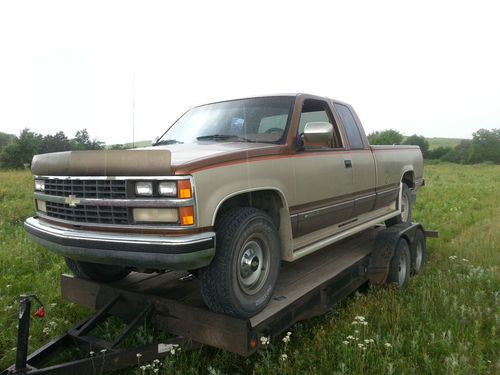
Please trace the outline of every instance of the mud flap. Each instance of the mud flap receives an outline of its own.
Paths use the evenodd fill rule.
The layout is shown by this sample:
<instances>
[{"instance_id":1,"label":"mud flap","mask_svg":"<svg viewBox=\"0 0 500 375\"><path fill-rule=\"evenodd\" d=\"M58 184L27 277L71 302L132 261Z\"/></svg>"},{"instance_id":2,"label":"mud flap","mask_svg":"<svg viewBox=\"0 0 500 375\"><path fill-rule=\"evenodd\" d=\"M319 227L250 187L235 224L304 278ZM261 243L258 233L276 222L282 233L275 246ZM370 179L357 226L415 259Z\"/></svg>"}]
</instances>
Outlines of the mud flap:
<instances>
[{"instance_id":1,"label":"mud flap","mask_svg":"<svg viewBox=\"0 0 500 375\"><path fill-rule=\"evenodd\" d=\"M376 238L373 251L369 261L368 272L369 281L373 284L380 285L386 282L389 271L390 263L394 254L397 245L400 238L404 236L408 240L411 248L416 230L421 230L421 225L417 223L414 224L402 223L390 227L379 233Z\"/></svg>"}]
</instances>

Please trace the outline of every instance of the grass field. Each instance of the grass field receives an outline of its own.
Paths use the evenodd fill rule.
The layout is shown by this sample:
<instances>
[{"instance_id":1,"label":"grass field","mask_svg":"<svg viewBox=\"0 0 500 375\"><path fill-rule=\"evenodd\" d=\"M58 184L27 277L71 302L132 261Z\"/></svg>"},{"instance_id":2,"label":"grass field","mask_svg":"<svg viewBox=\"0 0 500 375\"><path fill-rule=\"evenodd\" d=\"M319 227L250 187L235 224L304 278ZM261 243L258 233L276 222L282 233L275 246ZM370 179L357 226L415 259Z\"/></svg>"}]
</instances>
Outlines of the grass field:
<instances>
[{"instance_id":1,"label":"grass field","mask_svg":"<svg viewBox=\"0 0 500 375\"><path fill-rule=\"evenodd\" d=\"M499 306L500 297L500 165L473 165L435 164L426 166L426 186L421 190L414 211L414 219L423 223L428 229L440 230L441 238L429 240L429 264L422 274L413 278L406 292L400 293L389 287L371 288L366 292L355 294L326 315L292 326L289 343L280 338L273 340L267 349L247 359L207 347L187 354L182 352L160 362L158 373L227 374L231 373L342 374L500 374ZM67 271L62 259L35 245L28 240L22 227L23 220L33 213L31 177L28 172L0 172L0 369L14 362L17 318L17 295L27 292L36 293L47 305L47 318L32 320L31 343L32 350L80 320L89 311L59 299L59 274ZM159 334L142 329L135 338L136 342L144 342ZM142 370L138 367L121 373L154 374L152 367ZM362 316L368 325L354 324Z\"/></svg>"},{"instance_id":2,"label":"grass field","mask_svg":"<svg viewBox=\"0 0 500 375\"><path fill-rule=\"evenodd\" d=\"M453 148L459 144L463 139L453 138L426 138L429 144L429 150L431 150L435 149L439 147L449 147Z\"/></svg>"}]
</instances>

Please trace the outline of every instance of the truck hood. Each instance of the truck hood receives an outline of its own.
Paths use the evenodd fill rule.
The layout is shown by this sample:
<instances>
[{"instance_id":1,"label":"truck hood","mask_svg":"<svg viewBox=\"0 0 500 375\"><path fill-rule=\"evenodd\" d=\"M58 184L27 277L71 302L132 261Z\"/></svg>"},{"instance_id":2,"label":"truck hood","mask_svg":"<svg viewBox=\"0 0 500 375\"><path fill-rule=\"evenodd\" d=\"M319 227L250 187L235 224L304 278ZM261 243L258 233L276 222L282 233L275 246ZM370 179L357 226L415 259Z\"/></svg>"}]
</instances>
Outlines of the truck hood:
<instances>
[{"instance_id":1,"label":"truck hood","mask_svg":"<svg viewBox=\"0 0 500 375\"><path fill-rule=\"evenodd\" d=\"M162 176L178 173L189 173L193 170L225 162L259 156L274 154L284 147L273 144L232 142L205 142L193 144L177 144L126 150L106 150L72 151L35 155L32 161L31 167L33 175L58 176Z\"/></svg>"}]
</instances>

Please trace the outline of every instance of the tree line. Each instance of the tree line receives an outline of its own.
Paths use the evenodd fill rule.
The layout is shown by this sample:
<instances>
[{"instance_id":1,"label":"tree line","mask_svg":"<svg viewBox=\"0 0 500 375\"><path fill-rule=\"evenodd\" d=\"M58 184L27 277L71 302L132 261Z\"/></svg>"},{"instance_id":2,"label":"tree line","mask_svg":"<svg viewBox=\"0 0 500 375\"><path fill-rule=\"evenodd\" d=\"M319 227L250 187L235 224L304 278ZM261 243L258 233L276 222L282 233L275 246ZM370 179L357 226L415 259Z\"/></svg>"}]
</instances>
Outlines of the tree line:
<instances>
[{"instance_id":1,"label":"tree line","mask_svg":"<svg viewBox=\"0 0 500 375\"><path fill-rule=\"evenodd\" d=\"M73 138L68 138L62 130L53 135L43 135L32 131L27 128L22 130L18 137L14 135L0 132L0 167L11 169L20 169L30 165L34 155L45 153L75 150L99 150L105 147L104 143L96 139L91 139L87 129L77 131Z\"/></svg>"},{"instance_id":2,"label":"tree line","mask_svg":"<svg viewBox=\"0 0 500 375\"><path fill-rule=\"evenodd\" d=\"M465 164L472 164L486 162L500 164L500 129L480 129L473 133L472 139L468 139L462 140L459 144L454 147L446 146L441 146L434 149L429 149L429 143L424 136L414 135L405 138L401 133L392 129L372 132L367 136L372 145L393 144L398 145L402 144L419 146L425 159L437 160Z\"/></svg>"}]
</instances>

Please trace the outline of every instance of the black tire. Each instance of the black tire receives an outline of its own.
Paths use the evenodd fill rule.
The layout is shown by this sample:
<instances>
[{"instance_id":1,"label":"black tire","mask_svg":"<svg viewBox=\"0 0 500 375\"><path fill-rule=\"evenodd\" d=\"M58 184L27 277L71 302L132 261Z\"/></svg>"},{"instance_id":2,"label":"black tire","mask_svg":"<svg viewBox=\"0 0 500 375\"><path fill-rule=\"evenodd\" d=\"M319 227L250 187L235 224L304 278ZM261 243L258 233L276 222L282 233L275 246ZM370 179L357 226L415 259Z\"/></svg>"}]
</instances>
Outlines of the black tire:
<instances>
[{"instance_id":1,"label":"black tire","mask_svg":"<svg viewBox=\"0 0 500 375\"><path fill-rule=\"evenodd\" d=\"M280 240L276 229L270 217L262 211L254 208L236 208L225 213L215 225L216 237L216 254L210 265L199 270L198 277L200 283L201 293L206 304L211 310L238 317L247 318L252 316L264 309L272 297L275 288L280 266Z\"/></svg>"},{"instance_id":2,"label":"black tire","mask_svg":"<svg viewBox=\"0 0 500 375\"><path fill-rule=\"evenodd\" d=\"M402 198L402 204L403 212L397 216L389 219L385 221L387 227L402 223L412 223L412 204L411 193L409 187L404 182L402 185L402 190L401 194ZM407 209L407 215L404 210ZM399 198L398 203L399 205Z\"/></svg>"},{"instance_id":3,"label":"black tire","mask_svg":"<svg viewBox=\"0 0 500 375\"><path fill-rule=\"evenodd\" d=\"M78 261L68 258L64 258L69 269L78 277L99 282L108 282L117 281L123 279L130 273L130 269L121 266L100 264Z\"/></svg>"},{"instance_id":4,"label":"black tire","mask_svg":"<svg viewBox=\"0 0 500 375\"><path fill-rule=\"evenodd\" d=\"M387 282L396 284L398 288L402 290L406 288L408 284L410 276L411 270L411 259L410 248L406 239L400 238L398 241L392 260L391 260Z\"/></svg>"},{"instance_id":5,"label":"black tire","mask_svg":"<svg viewBox=\"0 0 500 375\"><path fill-rule=\"evenodd\" d=\"M415 275L419 273L425 265L427 261L427 256L426 241L425 236L422 230L418 229L415 234L415 237L413 242L411 251L412 261L412 275Z\"/></svg>"}]
</instances>

